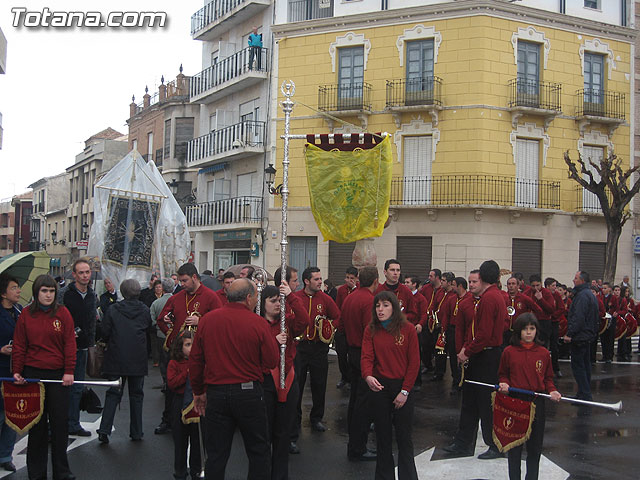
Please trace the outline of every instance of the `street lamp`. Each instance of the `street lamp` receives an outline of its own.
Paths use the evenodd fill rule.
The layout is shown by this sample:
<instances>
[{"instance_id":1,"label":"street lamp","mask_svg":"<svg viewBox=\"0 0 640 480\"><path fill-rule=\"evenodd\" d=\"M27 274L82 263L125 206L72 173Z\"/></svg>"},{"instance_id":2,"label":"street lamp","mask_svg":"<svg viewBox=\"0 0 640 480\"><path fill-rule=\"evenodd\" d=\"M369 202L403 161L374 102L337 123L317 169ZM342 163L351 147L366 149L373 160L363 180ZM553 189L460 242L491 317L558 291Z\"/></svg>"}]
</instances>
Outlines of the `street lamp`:
<instances>
[{"instance_id":1,"label":"street lamp","mask_svg":"<svg viewBox=\"0 0 640 480\"><path fill-rule=\"evenodd\" d=\"M174 179L173 178L171 182L167 182L167 186L168 186L173 196L174 195L175 196L178 192L179 182L178 182Z\"/></svg>"},{"instance_id":2,"label":"street lamp","mask_svg":"<svg viewBox=\"0 0 640 480\"><path fill-rule=\"evenodd\" d=\"M265 170L265 181L268 188L269 193L273 195L281 195L282 183L275 187L273 185L275 181L276 170L273 166L273 164L269 164L269 166Z\"/></svg>"},{"instance_id":3,"label":"street lamp","mask_svg":"<svg viewBox=\"0 0 640 480\"><path fill-rule=\"evenodd\" d=\"M55 246L56 245L59 243L56 241L57 237L57 233L54 229L54 231L52 231L50 235L51 235L52 242Z\"/></svg>"}]
</instances>

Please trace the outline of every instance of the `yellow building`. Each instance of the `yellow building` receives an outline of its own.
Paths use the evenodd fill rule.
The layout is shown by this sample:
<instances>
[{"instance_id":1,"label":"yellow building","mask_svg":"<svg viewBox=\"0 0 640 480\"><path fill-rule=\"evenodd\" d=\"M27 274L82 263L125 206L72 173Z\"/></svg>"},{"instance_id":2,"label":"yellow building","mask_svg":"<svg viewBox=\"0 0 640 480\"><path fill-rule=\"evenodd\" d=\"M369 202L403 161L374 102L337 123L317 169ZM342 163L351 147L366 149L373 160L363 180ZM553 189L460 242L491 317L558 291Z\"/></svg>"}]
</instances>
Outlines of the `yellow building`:
<instances>
[{"instance_id":1,"label":"yellow building","mask_svg":"<svg viewBox=\"0 0 640 480\"><path fill-rule=\"evenodd\" d=\"M464 1L369 12L273 25L276 47L274 54L273 111L278 112L271 131L277 154L276 167L281 178L283 117L279 84L290 79L296 84L291 134L325 133L388 132L392 137L394 153L391 222L375 244L380 266L386 258L399 258L405 272L425 276L431 267L465 276L485 259L494 258L502 267L527 274L538 273L569 283L578 267L602 276L606 231L597 200L568 178L563 153L568 150L574 159L579 153L594 162L613 151L628 165L633 152L630 134L633 130L633 49L636 33L623 22L607 23L506 2ZM289 214L290 263L299 268L316 264L332 279L342 279L353 247L324 242L310 212L302 141L293 141L291 147ZM279 265L280 201L271 199L266 248L267 269ZM619 242L618 275L630 274L632 253L630 225Z\"/></svg>"}]
</instances>

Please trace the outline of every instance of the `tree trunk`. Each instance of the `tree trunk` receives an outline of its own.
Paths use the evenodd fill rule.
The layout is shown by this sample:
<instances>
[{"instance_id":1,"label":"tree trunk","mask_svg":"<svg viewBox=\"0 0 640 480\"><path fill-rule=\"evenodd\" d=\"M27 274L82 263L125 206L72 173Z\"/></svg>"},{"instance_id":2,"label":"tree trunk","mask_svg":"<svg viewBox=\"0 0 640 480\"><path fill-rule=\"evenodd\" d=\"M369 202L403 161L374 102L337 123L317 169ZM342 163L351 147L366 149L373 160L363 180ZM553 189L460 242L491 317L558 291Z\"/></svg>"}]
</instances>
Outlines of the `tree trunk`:
<instances>
[{"instance_id":1,"label":"tree trunk","mask_svg":"<svg viewBox=\"0 0 640 480\"><path fill-rule=\"evenodd\" d=\"M611 219L611 221L607 223L607 238L605 254L604 275L604 281L609 282L614 285L617 263L618 243L622 230L621 222L616 222L615 219Z\"/></svg>"}]
</instances>

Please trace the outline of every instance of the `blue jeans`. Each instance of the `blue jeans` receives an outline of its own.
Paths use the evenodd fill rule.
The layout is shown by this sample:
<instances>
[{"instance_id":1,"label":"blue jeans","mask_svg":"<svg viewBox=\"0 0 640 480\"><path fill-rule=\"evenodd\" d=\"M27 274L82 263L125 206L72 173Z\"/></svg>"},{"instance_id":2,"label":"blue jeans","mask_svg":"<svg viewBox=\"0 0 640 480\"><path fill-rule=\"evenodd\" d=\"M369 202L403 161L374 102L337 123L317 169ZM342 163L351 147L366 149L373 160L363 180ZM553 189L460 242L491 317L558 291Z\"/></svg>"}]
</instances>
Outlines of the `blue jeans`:
<instances>
[{"instance_id":1,"label":"blue jeans","mask_svg":"<svg viewBox=\"0 0 640 480\"><path fill-rule=\"evenodd\" d=\"M5 421L4 404L2 397L0 395L0 463L4 463L12 461L12 455L17 435L15 431L7 425Z\"/></svg>"},{"instance_id":2,"label":"blue jeans","mask_svg":"<svg viewBox=\"0 0 640 480\"><path fill-rule=\"evenodd\" d=\"M82 385L75 384L71 386L71 393L69 399L68 428L69 433L73 433L76 432L82 428L79 420L80 416L80 402L84 386ZM88 349L81 349L77 351L76 358L76 363L74 373L74 381L83 381L85 378L86 367L88 354Z\"/></svg>"},{"instance_id":3,"label":"blue jeans","mask_svg":"<svg viewBox=\"0 0 640 480\"><path fill-rule=\"evenodd\" d=\"M144 376L124 376L124 383L128 384L130 417L130 437L135 440L143 438L142 415L142 411L144 394L143 390L144 384ZM104 407L101 422L97 433L109 435L111 433L116 410L123 396L125 385L122 388L114 387L109 388L106 393Z\"/></svg>"},{"instance_id":4,"label":"blue jeans","mask_svg":"<svg viewBox=\"0 0 640 480\"><path fill-rule=\"evenodd\" d=\"M583 342L575 343L571 342L571 365L573 374L578 387L578 391L576 397L583 400L592 400L591 387L590 389L591 374L590 351L590 342Z\"/></svg>"}]
</instances>

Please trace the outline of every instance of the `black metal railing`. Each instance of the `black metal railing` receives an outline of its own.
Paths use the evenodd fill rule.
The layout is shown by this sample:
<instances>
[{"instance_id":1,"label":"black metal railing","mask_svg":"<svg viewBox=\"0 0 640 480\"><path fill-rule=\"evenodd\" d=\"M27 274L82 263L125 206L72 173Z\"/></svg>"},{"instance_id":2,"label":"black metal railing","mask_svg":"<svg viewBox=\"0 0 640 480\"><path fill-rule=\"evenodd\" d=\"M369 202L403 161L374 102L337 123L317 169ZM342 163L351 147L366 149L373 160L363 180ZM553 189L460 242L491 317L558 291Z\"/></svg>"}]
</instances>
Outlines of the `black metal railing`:
<instances>
[{"instance_id":1,"label":"black metal railing","mask_svg":"<svg viewBox=\"0 0 640 480\"><path fill-rule=\"evenodd\" d=\"M513 177L505 177L486 175L442 175L429 178L425 177L396 177L392 178L391 205L417 205L452 206L476 205L481 206L507 206L527 208L552 209L560 209L560 181L518 179Z\"/></svg>"},{"instance_id":2,"label":"black metal railing","mask_svg":"<svg viewBox=\"0 0 640 480\"><path fill-rule=\"evenodd\" d=\"M522 78L516 78L509 81L509 107L528 107L561 112L561 101L562 85L559 83L529 80Z\"/></svg>"},{"instance_id":3,"label":"black metal railing","mask_svg":"<svg viewBox=\"0 0 640 480\"><path fill-rule=\"evenodd\" d=\"M367 83L349 83L347 84L339 84L323 85L319 86L318 97L318 106L319 110L324 111L356 110L367 111L371 111L371 85Z\"/></svg>"},{"instance_id":4,"label":"black metal railing","mask_svg":"<svg viewBox=\"0 0 640 480\"><path fill-rule=\"evenodd\" d=\"M590 213L602 213L600 201L595 194L585 189L581 185L576 185L575 190L575 206L576 204L575 212ZM607 191L606 194L610 205L611 204L612 198L611 192Z\"/></svg>"},{"instance_id":5,"label":"black metal railing","mask_svg":"<svg viewBox=\"0 0 640 480\"><path fill-rule=\"evenodd\" d=\"M213 0L191 16L191 35L205 28L222 17L247 0Z\"/></svg>"},{"instance_id":6,"label":"black metal railing","mask_svg":"<svg viewBox=\"0 0 640 480\"><path fill-rule=\"evenodd\" d=\"M328 18L333 17L334 7L334 1L330 0L328 6L321 8L319 0L289 0L288 5L288 22L294 22L324 18ZM324 6L326 3L322 2Z\"/></svg>"},{"instance_id":7,"label":"black metal railing","mask_svg":"<svg viewBox=\"0 0 640 480\"><path fill-rule=\"evenodd\" d=\"M262 121L245 121L213 131L207 134L192 140L187 144L187 162L192 162L216 155L247 147L251 147L264 146L266 134L266 123Z\"/></svg>"},{"instance_id":8,"label":"black metal railing","mask_svg":"<svg viewBox=\"0 0 640 480\"><path fill-rule=\"evenodd\" d=\"M222 85L248 72L252 71L264 72L268 71L268 53L266 48L254 49L252 54L251 47L247 47L237 52L195 75L191 78L190 85L190 98L195 97L211 89Z\"/></svg>"},{"instance_id":9,"label":"black metal railing","mask_svg":"<svg viewBox=\"0 0 640 480\"><path fill-rule=\"evenodd\" d=\"M260 222L262 217L262 197L244 196L196 204L187 205L185 210L188 226L191 227L210 226L232 224L253 223Z\"/></svg>"},{"instance_id":10,"label":"black metal railing","mask_svg":"<svg viewBox=\"0 0 640 480\"><path fill-rule=\"evenodd\" d=\"M576 91L576 98L577 102L576 109L576 116L581 116L588 115L623 120L625 119L625 94L616 92L596 89L581 89Z\"/></svg>"},{"instance_id":11,"label":"black metal railing","mask_svg":"<svg viewBox=\"0 0 640 480\"><path fill-rule=\"evenodd\" d=\"M442 105L442 79L436 76L414 79L386 80L386 107L392 107L412 106L427 105Z\"/></svg>"}]
</instances>

